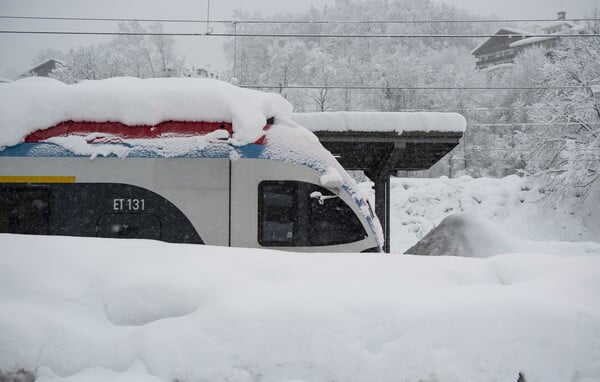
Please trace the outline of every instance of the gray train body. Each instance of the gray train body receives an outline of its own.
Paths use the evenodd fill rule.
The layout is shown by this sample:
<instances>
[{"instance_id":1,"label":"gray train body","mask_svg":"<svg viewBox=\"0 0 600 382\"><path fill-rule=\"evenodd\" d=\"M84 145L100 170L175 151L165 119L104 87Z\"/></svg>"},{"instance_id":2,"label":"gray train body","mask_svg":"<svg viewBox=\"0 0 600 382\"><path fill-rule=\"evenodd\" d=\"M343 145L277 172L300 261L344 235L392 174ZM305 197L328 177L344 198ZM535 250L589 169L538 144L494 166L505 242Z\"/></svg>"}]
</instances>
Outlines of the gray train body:
<instances>
[{"instance_id":1,"label":"gray train body","mask_svg":"<svg viewBox=\"0 0 600 382\"><path fill-rule=\"evenodd\" d=\"M381 241L377 233L378 223L369 206L365 214L365 200L357 196L347 184L334 188L323 187L323 171L306 164L275 160L256 153L258 145L248 145L249 150L238 150L238 155L206 155L199 153L182 157L163 157L144 154L120 159L112 155L90 159L89 155L79 155L47 142L22 144L0 151L0 232L54 235L155 239L170 242L314 252L351 252L380 251Z\"/></svg>"}]
</instances>

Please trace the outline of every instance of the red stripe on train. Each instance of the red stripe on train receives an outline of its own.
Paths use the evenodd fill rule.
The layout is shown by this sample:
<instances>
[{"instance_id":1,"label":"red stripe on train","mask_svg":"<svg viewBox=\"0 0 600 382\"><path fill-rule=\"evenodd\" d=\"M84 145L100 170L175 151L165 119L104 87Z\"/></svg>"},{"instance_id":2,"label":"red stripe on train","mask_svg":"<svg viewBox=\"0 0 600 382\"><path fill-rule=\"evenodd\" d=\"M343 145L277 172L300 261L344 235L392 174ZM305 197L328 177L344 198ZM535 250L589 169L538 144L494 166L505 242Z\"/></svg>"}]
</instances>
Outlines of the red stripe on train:
<instances>
[{"instance_id":1,"label":"red stripe on train","mask_svg":"<svg viewBox=\"0 0 600 382\"><path fill-rule=\"evenodd\" d=\"M87 122L67 121L46 129L36 131L30 134L25 138L25 142L39 142L54 137L72 135L85 135L93 133L100 133L126 139L155 138L167 136L186 136L205 135L220 130L226 130L231 138L233 131L232 123L222 122L171 121L163 122L153 126L143 125L128 125L118 122ZM255 141L258 144L265 144L264 136ZM268 130L271 126L267 124L262 130Z\"/></svg>"}]
</instances>

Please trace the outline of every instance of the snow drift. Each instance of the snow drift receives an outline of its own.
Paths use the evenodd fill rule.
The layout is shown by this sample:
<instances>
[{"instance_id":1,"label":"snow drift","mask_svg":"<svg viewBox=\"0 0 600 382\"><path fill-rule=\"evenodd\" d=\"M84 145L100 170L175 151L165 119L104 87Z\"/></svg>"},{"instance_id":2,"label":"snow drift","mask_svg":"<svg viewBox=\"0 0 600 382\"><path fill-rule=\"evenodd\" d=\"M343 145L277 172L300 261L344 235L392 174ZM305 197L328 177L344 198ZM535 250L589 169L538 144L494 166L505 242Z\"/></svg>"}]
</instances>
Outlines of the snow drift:
<instances>
[{"instance_id":1,"label":"snow drift","mask_svg":"<svg viewBox=\"0 0 600 382\"><path fill-rule=\"evenodd\" d=\"M511 242L513 238L537 241L600 242L600 216L596 210L580 210L578 206L560 208L548 203L544 191L529 179L512 176L500 179L486 178L474 178L464 176L454 179L443 177L435 179L391 178L391 241L392 252L403 253L414 245L439 224L445 217L458 213L469 213L491 221L496 228L490 228L501 236L500 240ZM362 184L361 189L366 195L373 194L369 184ZM513 250L530 251L530 247L517 246Z\"/></svg>"},{"instance_id":2,"label":"snow drift","mask_svg":"<svg viewBox=\"0 0 600 382\"><path fill-rule=\"evenodd\" d=\"M263 134L262 130L268 118L289 118L293 107L279 95L241 88L218 80L193 78L160 78L156 79L116 78L94 81L82 81L76 84L68 85L53 79L34 77L0 85L0 148L19 144L30 132L48 128L65 121L120 122L129 125L154 125L166 121L232 122L234 131L233 138L242 143L251 143Z\"/></svg>"},{"instance_id":3,"label":"snow drift","mask_svg":"<svg viewBox=\"0 0 600 382\"><path fill-rule=\"evenodd\" d=\"M415 255L438 256L488 257L499 254L514 252L529 252L561 255L575 253L583 253L600 255L600 243L572 243L556 241L534 241L522 239L503 230L487 219L471 213L458 213L444 218L440 224L432 230L416 244L404 252Z\"/></svg>"},{"instance_id":4,"label":"snow drift","mask_svg":"<svg viewBox=\"0 0 600 382\"><path fill-rule=\"evenodd\" d=\"M528 382L600 381L600 257L519 254L480 259L449 257L384 256L377 254L297 254L268 251L171 244L150 241L4 235L0 235L0 368L5 373L23 368L35 372L40 381L259 381L516 381L520 371Z\"/></svg>"}]
</instances>

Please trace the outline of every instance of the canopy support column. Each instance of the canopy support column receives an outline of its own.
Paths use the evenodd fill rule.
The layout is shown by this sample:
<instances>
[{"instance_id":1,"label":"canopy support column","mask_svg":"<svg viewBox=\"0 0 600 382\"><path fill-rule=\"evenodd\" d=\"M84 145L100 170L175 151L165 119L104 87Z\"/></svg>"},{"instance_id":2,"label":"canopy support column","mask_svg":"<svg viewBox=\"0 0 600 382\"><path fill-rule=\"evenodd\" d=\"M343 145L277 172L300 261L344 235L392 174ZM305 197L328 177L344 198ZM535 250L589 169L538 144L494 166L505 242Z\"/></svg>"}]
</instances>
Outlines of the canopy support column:
<instances>
[{"instance_id":1,"label":"canopy support column","mask_svg":"<svg viewBox=\"0 0 600 382\"><path fill-rule=\"evenodd\" d=\"M375 186L375 214L379 217L382 227L384 235L384 244L383 249L385 253L390 253L390 175L384 175L374 180Z\"/></svg>"},{"instance_id":2,"label":"canopy support column","mask_svg":"<svg viewBox=\"0 0 600 382\"><path fill-rule=\"evenodd\" d=\"M406 145L402 143L394 143L386 154L382 156L377 167L370 169L366 174L375 184L375 211L380 220L384 235L384 244L383 249L385 253L390 253L390 207L390 176L395 174L395 170L393 164L397 162L402 155Z\"/></svg>"}]
</instances>

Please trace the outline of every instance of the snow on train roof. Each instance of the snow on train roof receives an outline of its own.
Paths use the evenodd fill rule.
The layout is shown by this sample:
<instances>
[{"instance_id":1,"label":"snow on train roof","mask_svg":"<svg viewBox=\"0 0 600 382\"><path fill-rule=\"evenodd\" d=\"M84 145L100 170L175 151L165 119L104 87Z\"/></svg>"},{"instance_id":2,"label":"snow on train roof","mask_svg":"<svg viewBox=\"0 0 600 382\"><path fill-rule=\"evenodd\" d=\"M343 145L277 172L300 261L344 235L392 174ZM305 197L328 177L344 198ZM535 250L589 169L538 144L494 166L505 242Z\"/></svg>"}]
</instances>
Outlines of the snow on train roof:
<instances>
[{"instance_id":1,"label":"snow on train roof","mask_svg":"<svg viewBox=\"0 0 600 382\"><path fill-rule=\"evenodd\" d=\"M455 113L423 112L323 112L319 113L294 113L291 118L312 132L322 131L335 132L351 131L370 132L395 132L399 134L406 132L450 132L463 133L466 128L466 120L462 115Z\"/></svg>"},{"instance_id":2,"label":"snow on train roof","mask_svg":"<svg viewBox=\"0 0 600 382\"><path fill-rule=\"evenodd\" d=\"M234 159L247 155L243 147L261 146L260 150L249 153L254 157L307 165L324 174L338 173L341 177L346 191L356 199L365 217L369 216L368 208L355 183L333 156L323 147L316 136L292 120L292 105L277 94L240 88L228 83L210 79L169 78L155 79L117 78L95 81L83 81L72 86L49 78L34 77L0 85L0 149L20 144L31 132L49 128L66 121L105 122L118 122L130 126L140 125L153 126L166 121L230 122L234 126L231 139L220 130L208 134L182 137L168 136L155 139L119 139L102 143L94 143L97 134L56 136L43 140L38 149L28 150L26 155L43 156L108 156L127 157L139 155L144 156L176 157L193 155L228 156ZM373 217L372 222L380 243L383 238L378 220ZM273 116L276 121L267 132L263 130L267 120ZM267 137L265 145L249 145L263 136Z\"/></svg>"},{"instance_id":3,"label":"snow on train roof","mask_svg":"<svg viewBox=\"0 0 600 382\"><path fill-rule=\"evenodd\" d=\"M240 88L225 82L211 79L183 78L138 79L125 77L94 81L83 81L71 86L50 78L32 77L0 85L0 148L20 144L30 132L48 128L65 121L120 122L129 125L154 125L169 120L184 121L229 122L233 124L233 140L239 144L253 142L263 134L262 130L268 117L289 118L292 110L291 104L276 94Z\"/></svg>"}]
</instances>

